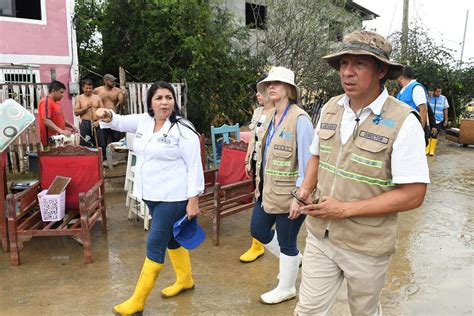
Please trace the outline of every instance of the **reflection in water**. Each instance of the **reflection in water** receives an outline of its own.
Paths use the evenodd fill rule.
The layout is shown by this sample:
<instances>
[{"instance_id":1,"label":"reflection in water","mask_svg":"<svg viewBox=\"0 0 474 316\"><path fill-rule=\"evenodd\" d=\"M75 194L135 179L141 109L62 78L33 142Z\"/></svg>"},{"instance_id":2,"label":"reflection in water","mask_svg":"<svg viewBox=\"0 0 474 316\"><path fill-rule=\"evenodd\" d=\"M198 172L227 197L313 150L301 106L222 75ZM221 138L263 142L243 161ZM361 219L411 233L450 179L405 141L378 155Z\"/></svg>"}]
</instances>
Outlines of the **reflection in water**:
<instances>
[{"instance_id":1,"label":"reflection in water","mask_svg":"<svg viewBox=\"0 0 474 316\"><path fill-rule=\"evenodd\" d=\"M400 214L399 219L399 240L397 253L393 256L387 279L387 284L384 290L382 301L386 314L393 315L407 314L440 315L472 314L473 309L472 305L473 285L472 265L474 221L473 203L474 175L473 149L457 147L443 143L437 156L429 158L431 182L423 206L416 210Z\"/></svg>"}]
</instances>

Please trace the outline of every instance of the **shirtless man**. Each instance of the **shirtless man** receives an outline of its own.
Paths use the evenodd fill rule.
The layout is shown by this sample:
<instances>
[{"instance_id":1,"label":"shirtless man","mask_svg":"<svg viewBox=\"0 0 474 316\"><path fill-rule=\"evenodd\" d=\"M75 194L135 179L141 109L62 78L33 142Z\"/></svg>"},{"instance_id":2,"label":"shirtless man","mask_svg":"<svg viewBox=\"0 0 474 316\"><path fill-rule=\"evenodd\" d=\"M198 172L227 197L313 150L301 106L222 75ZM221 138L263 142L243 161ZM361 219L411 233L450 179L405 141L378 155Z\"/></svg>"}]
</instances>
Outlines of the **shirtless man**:
<instances>
[{"instance_id":1,"label":"shirtless man","mask_svg":"<svg viewBox=\"0 0 474 316\"><path fill-rule=\"evenodd\" d=\"M124 95L123 91L119 88L115 87L115 83L116 79L113 75L109 74L105 74L103 78L104 84L103 86L100 86L94 89L92 93L97 95L101 97L104 108L108 108L116 112L118 108L122 108L125 104ZM104 128L102 131L105 146L107 146L109 143L117 141L121 139L122 133L114 131L108 128Z\"/></svg>"},{"instance_id":2,"label":"shirtless man","mask_svg":"<svg viewBox=\"0 0 474 316\"><path fill-rule=\"evenodd\" d=\"M103 147L103 138L95 113L98 108L103 107L102 99L99 96L92 94L93 88L93 82L89 79L84 79L82 83L83 94L78 96L75 101L74 113L81 118L80 129L81 138L80 143L81 146L92 147L94 148Z\"/></svg>"}]
</instances>

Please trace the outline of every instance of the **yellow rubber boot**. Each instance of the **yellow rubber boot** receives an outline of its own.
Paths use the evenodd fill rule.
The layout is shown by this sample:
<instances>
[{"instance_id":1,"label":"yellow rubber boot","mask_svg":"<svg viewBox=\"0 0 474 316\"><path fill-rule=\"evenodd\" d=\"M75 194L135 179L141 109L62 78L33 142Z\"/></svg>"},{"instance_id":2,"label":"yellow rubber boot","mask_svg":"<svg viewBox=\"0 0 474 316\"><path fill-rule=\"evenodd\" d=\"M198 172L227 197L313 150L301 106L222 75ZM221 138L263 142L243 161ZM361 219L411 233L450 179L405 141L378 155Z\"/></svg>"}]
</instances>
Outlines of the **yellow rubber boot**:
<instances>
[{"instance_id":1,"label":"yellow rubber boot","mask_svg":"<svg viewBox=\"0 0 474 316\"><path fill-rule=\"evenodd\" d=\"M425 154L428 155L429 155L430 148L431 146L431 142L432 138L429 138L429 142L427 146L426 144L425 150Z\"/></svg>"},{"instance_id":2,"label":"yellow rubber boot","mask_svg":"<svg viewBox=\"0 0 474 316\"><path fill-rule=\"evenodd\" d=\"M430 156L434 156L435 151L437 143L438 140L433 138L432 140L431 138L430 145L430 149L429 154Z\"/></svg>"},{"instance_id":3,"label":"yellow rubber boot","mask_svg":"<svg viewBox=\"0 0 474 316\"><path fill-rule=\"evenodd\" d=\"M167 298L175 296L184 291L194 288L194 282L192 278L191 266L189 252L184 247L180 247L176 249L168 249L168 253L170 257L172 265L176 274L176 282L172 285L166 288L161 291L161 295L163 298Z\"/></svg>"},{"instance_id":4,"label":"yellow rubber boot","mask_svg":"<svg viewBox=\"0 0 474 316\"><path fill-rule=\"evenodd\" d=\"M114 306L114 313L122 315L131 315L142 312L144 308L147 297L154 287L157 278L159 274L163 267L163 264L157 263L147 258L146 258L138 281L134 292L132 296L126 301L118 305Z\"/></svg>"},{"instance_id":5,"label":"yellow rubber boot","mask_svg":"<svg viewBox=\"0 0 474 316\"><path fill-rule=\"evenodd\" d=\"M264 247L262 243L257 240L257 239L253 238L251 247L243 254L239 257L240 262L245 263L249 263L254 261L264 255Z\"/></svg>"}]
</instances>

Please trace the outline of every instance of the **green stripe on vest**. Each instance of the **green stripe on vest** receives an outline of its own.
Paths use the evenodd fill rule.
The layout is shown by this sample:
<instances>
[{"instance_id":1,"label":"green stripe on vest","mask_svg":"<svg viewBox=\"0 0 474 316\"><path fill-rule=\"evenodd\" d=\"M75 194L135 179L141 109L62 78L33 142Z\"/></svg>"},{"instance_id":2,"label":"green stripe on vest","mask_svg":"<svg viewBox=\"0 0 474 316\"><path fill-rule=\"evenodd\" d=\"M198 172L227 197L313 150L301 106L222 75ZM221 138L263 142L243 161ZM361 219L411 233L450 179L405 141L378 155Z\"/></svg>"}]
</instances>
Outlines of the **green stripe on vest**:
<instances>
[{"instance_id":1,"label":"green stripe on vest","mask_svg":"<svg viewBox=\"0 0 474 316\"><path fill-rule=\"evenodd\" d=\"M276 176L282 176L297 177L299 173L298 172L298 171L289 172L279 171L277 170L265 169L265 174Z\"/></svg>"},{"instance_id":2,"label":"green stripe on vest","mask_svg":"<svg viewBox=\"0 0 474 316\"><path fill-rule=\"evenodd\" d=\"M320 143L320 152L329 153L330 153L332 148L331 146L321 145Z\"/></svg>"},{"instance_id":3,"label":"green stripe on vest","mask_svg":"<svg viewBox=\"0 0 474 316\"><path fill-rule=\"evenodd\" d=\"M272 160L272 164L278 166L291 166L291 162L290 161L286 161Z\"/></svg>"},{"instance_id":4,"label":"green stripe on vest","mask_svg":"<svg viewBox=\"0 0 474 316\"><path fill-rule=\"evenodd\" d=\"M387 180L368 177L363 175L339 169L327 163L320 161L320 167L325 170L339 176L359 182L364 183L371 185L375 185L389 187L394 186L394 185L391 179Z\"/></svg>"},{"instance_id":5,"label":"green stripe on vest","mask_svg":"<svg viewBox=\"0 0 474 316\"><path fill-rule=\"evenodd\" d=\"M382 168L383 166L383 161L370 159L368 158L363 157L356 154L351 154L351 161L352 161L371 167L378 168Z\"/></svg>"}]
</instances>

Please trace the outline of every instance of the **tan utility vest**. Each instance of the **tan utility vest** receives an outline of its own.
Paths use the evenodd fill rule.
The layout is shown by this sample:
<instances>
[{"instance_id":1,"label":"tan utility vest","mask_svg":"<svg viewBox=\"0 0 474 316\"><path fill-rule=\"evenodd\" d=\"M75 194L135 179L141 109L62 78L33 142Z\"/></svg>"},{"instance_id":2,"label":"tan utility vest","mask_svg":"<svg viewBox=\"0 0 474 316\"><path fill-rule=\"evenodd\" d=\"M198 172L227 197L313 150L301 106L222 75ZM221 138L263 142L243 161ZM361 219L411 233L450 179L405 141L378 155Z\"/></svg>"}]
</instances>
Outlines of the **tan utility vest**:
<instances>
[{"instance_id":1,"label":"tan utility vest","mask_svg":"<svg viewBox=\"0 0 474 316\"><path fill-rule=\"evenodd\" d=\"M250 162L252 159L253 151L258 152L261 148L261 143L259 139L256 139L256 134L257 126L263 113L264 107L260 106L256 108L253 114L249 128L251 132L251 135L248 146L249 146L249 150L247 152L246 158L246 162ZM274 113L272 108L268 113L266 117L265 121L260 129L266 129L271 120L269 119Z\"/></svg>"},{"instance_id":2,"label":"tan utility vest","mask_svg":"<svg viewBox=\"0 0 474 316\"><path fill-rule=\"evenodd\" d=\"M267 135L269 131L268 126L259 130L259 139L262 139L261 149L257 152L256 175L256 188L255 195L257 199L262 195L263 208L266 213L275 214L288 213L292 198L291 191L295 189L296 183L298 176L298 158L296 137L297 120L299 116L303 115L309 118L308 114L296 105L292 103L285 117L276 131L268 147L265 159L265 166L263 172L263 195L259 190L261 179L261 166L263 153L265 149ZM274 111L268 118L273 119ZM273 123L278 125L278 122Z\"/></svg>"},{"instance_id":3,"label":"tan utility vest","mask_svg":"<svg viewBox=\"0 0 474 316\"><path fill-rule=\"evenodd\" d=\"M342 96L331 98L325 107L320 120L321 127L319 132L320 150L317 187L314 194L315 200L322 196L332 196L343 201L353 201L367 199L395 189L397 187L392 183L391 164L391 156L394 142L402 124L410 113L414 112L409 106L389 96L383 105L381 115L375 115L371 113L367 119L359 125L355 139L351 136L345 144L341 145L340 129L344 108L336 103ZM310 232L320 239L324 238L325 232L329 226L329 239L338 247L373 256L389 255L395 251L397 235L397 213L392 213L388 215L368 217L364 216L359 216L340 219L328 220L307 216L306 225Z\"/></svg>"}]
</instances>

